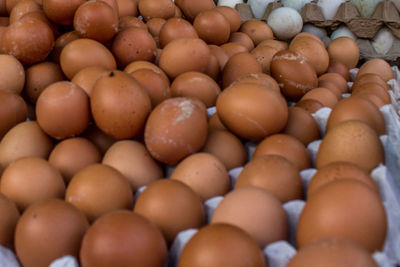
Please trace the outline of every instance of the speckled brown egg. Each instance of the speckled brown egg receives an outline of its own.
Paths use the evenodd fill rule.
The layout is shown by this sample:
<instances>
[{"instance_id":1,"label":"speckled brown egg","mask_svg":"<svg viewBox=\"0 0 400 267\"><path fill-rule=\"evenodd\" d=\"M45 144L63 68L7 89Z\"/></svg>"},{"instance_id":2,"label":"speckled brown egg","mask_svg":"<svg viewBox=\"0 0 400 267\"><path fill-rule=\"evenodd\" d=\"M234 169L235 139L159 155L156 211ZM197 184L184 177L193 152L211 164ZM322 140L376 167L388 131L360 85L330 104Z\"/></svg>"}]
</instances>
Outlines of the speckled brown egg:
<instances>
[{"instance_id":1,"label":"speckled brown egg","mask_svg":"<svg viewBox=\"0 0 400 267\"><path fill-rule=\"evenodd\" d=\"M99 128L107 134L117 139L132 138L140 134L144 127L145 121L151 109L151 100L147 93L134 78L122 71L115 70L97 80L92 91L90 99L91 110L94 121Z\"/></svg>"},{"instance_id":2,"label":"speckled brown egg","mask_svg":"<svg viewBox=\"0 0 400 267\"><path fill-rule=\"evenodd\" d=\"M63 178L57 169L44 159L36 157L24 157L12 162L4 171L0 180L1 192L2 193L11 200L15 202L19 210L22 211L34 203L45 199L56 198L64 198L65 186ZM37 188L37 190L32 190L32 188Z\"/></svg>"},{"instance_id":3,"label":"speckled brown egg","mask_svg":"<svg viewBox=\"0 0 400 267\"><path fill-rule=\"evenodd\" d=\"M253 158L264 155L269 155L273 154L280 155L284 157L293 163L299 170L303 170L311 167L311 160L306 148L304 144L300 142L297 138L286 134L275 134L267 137L258 144L255 151L254 150Z\"/></svg>"},{"instance_id":4,"label":"speckled brown egg","mask_svg":"<svg viewBox=\"0 0 400 267\"><path fill-rule=\"evenodd\" d=\"M80 245L83 237L89 226L89 224L83 213L70 204L58 199L50 199L35 204L28 208L22 215L17 225L15 235L15 245L16 253L18 258L24 266L47 266L55 260L66 255L70 255L75 257L79 256Z\"/></svg>"},{"instance_id":5,"label":"speckled brown egg","mask_svg":"<svg viewBox=\"0 0 400 267\"><path fill-rule=\"evenodd\" d=\"M110 166L121 172L126 178L128 180L133 191L136 191L139 187L148 185L163 177L163 171L160 164L152 158L150 154L142 143L132 140L122 140L114 143L106 152L102 160L103 164Z\"/></svg>"},{"instance_id":6,"label":"speckled brown egg","mask_svg":"<svg viewBox=\"0 0 400 267\"><path fill-rule=\"evenodd\" d=\"M51 164L60 172L64 179L67 184L77 172L86 167L93 164L97 163L101 161L101 154L98 148L91 142L87 139L82 137L72 137L64 140L60 142L54 147L49 156L48 161Z\"/></svg>"},{"instance_id":7,"label":"speckled brown egg","mask_svg":"<svg viewBox=\"0 0 400 267\"><path fill-rule=\"evenodd\" d=\"M288 50L283 50L276 53L273 58L271 64L270 68L271 74L277 81L281 88L282 93L287 97L292 100L297 100L303 96L307 92L313 88L317 87L318 81L315 69L313 68L301 54Z\"/></svg>"},{"instance_id":8,"label":"speckled brown egg","mask_svg":"<svg viewBox=\"0 0 400 267\"><path fill-rule=\"evenodd\" d=\"M82 133L87 127L91 118L90 114L89 97L83 89L71 82L65 81L61 81L52 84L49 86L42 92L37 100L36 107L36 112L37 120L41 128L49 135L57 139L61 139Z\"/></svg>"},{"instance_id":9,"label":"speckled brown egg","mask_svg":"<svg viewBox=\"0 0 400 267\"><path fill-rule=\"evenodd\" d=\"M258 46L255 48L251 50L251 54L255 56L258 62L261 64L263 73L270 74L270 68L273 57L278 51L277 49L271 47L266 45L261 45L263 46Z\"/></svg>"},{"instance_id":10,"label":"speckled brown egg","mask_svg":"<svg viewBox=\"0 0 400 267\"><path fill-rule=\"evenodd\" d=\"M207 45L204 41L198 38L180 38L172 41L165 46L161 53L159 61L159 67L163 69L167 74L170 78L174 78L183 73L188 71L192 71L205 72L208 66L210 59L211 54L210 50ZM188 61L189 57L191 60Z\"/></svg>"},{"instance_id":11,"label":"speckled brown egg","mask_svg":"<svg viewBox=\"0 0 400 267\"><path fill-rule=\"evenodd\" d=\"M255 46L256 46L261 42L268 39L273 39L273 34L272 30L269 26L268 24L263 21L256 19L252 19L244 22L241 26L239 30L241 32L243 32L249 35L249 36L253 41Z\"/></svg>"},{"instance_id":12,"label":"speckled brown egg","mask_svg":"<svg viewBox=\"0 0 400 267\"><path fill-rule=\"evenodd\" d=\"M205 214L202 201L198 195L188 186L181 182L170 179L162 179L151 184L141 193L137 199L133 211L145 217L157 225L163 233L166 240L171 245L178 233L185 230L193 228L199 228L203 226L205 222Z\"/></svg>"},{"instance_id":13,"label":"speckled brown egg","mask_svg":"<svg viewBox=\"0 0 400 267\"><path fill-rule=\"evenodd\" d=\"M176 164L185 157L200 150L206 141L207 133L207 117L205 105L200 100L181 97L174 97L161 102L151 113L147 121L144 133L145 144L152 157L161 162L172 165Z\"/></svg>"},{"instance_id":14,"label":"speckled brown egg","mask_svg":"<svg viewBox=\"0 0 400 267\"><path fill-rule=\"evenodd\" d=\"M273 194L283 203L292 200L299 199L303 199L303 187L298 168L291 162L285 158L279 155L264 155L253 159L244 166L238 177L235 185L235 189L250 186L255 186L267 190Z\"/></svg>"},{"instance_id":15,"label":"speckled brown egg","mask_svg":"<svg viewBox=\"0 0 400 267\"><path fill-rule=\"evenodd\" d=\"M133 193L128 181L121 173L112 167L102 164L92 164L80 170L73 176L68 185L65 194L65 200L81 210L87 217L90 222L92 222L104 214L109 213L115 210L127 209L131 209L133 205Z\"/></svg>"},{"instance_id":16,"label":"speckled brown egg","mask_svg":"<svg viewBox=\"0 0 400 267\"><path fill-rule=\"evenodd\" d=\"M271 134L280 132L285 126L287 121L288 113L286 100L282 96L282 95L274 90L259 84L241 83L235 83L223 90L218 98L216 104L218 116L223 124L231 131L235 134L246 139L259 140Z\"/></svg>"}]
</instances>

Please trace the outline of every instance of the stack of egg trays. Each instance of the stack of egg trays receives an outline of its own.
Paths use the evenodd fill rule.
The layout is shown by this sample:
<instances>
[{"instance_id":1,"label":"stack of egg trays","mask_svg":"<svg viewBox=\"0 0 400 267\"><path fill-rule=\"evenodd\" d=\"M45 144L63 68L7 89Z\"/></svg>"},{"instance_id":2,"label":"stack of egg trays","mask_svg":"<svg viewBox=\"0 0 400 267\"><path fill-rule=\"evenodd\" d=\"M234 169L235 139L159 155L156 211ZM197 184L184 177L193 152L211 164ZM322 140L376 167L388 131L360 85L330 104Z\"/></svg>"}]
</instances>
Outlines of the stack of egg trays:
<instances>
[{"instance_id":1,"label":"stack of egg trays","mask_svg":"<svg viewBox=\"0 0 400 267\"><path fill-rule=\"evenodd\" d=\"M311 24L317 27L324 28L329 32L335 30L343 25L347 26L352 33L358 38L357 43L360 49L360 59L382 58L392 65L399 65L400 61L400 14L395 4L390 1L383 1L377 5L372 15L368 18L362 17L355 6L350 2L345 2L340 5L333 19L329 20L325 19L319 6L315 2L308 3L304 6L300 14L303 20L303 24ZM395 38L391 49L384 55L377 53L370 43L370 39L373 39L382 27L386 27L390 29ZM247 4L237 4L235 7L241 15L242 21L246 21L254 18L250 8ZM282 6L280 2L272 2L267 5L262 20L266 21L271 11Z\"/></svg>"},{"instance_id":2,"label":"stack of egg trays","mask_svg":"<svg viewBox=\"0 0 400 267\"><path fill-rule=\"evenodd\" d=\"M387 129L387 134L380 136L381 141L384 147L386 163L377 167L371 172L371 176L377 184L387 214L388 230L386 239L383 250L379 252L375 252L373 256L380 267L391 267L396 265L400 265L400 72L397 66L392 67L395 74L395 79L388 81L390 88L389 93L391 97L392 104L383 106L380 110L384 117ZM289 260L296 252L296 231L298 219L305 204L305 200L293 200L283 204L283 207L287 214L289 222L289 239L275 242L266 246L263 251L268 263L268 267L285 267ZM170 267L176 267L179 260L179 256L185 244L197 231L197 229L189 229L178 234L170 250ZM327 122L331 109L324 107L312 115L317 122L323 137L324 135ZM218 196L207 200L204 204L207 216L207 223L210 222L213 212L223 197ZM311 168L300 172L302 179L305 193L307 191L308 185L317 169ZM308 145L307 149L314 165L316 156L321 140L316 140ZM233 188L236 180L243 168L243 166L229 170L229 174L231 181L231 188ZM259 142L246 142L246 147L249 160ZM215 106L207 110L210 116L216 112ZM351 69L352 80L354 80L358 69ZM351 94L346 94L342 97L349 97ZM348 85L350 89L352 84L350 81Z\"/></svg>"}]
</instances>

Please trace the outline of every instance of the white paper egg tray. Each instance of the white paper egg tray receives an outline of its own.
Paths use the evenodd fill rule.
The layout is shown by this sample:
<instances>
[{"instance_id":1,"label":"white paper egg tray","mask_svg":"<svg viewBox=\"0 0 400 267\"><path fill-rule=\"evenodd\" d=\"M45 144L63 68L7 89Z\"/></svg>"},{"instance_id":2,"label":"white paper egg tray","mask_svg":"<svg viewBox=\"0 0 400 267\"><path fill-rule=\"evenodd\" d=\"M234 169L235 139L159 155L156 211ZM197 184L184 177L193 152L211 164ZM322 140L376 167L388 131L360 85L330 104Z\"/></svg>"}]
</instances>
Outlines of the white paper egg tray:
<instances>
[{"instance_id":1,"label":"white paper egg tray","mask_svg":"<svg viewBox=\"0 0 400 267\"><path fill-rule=\"evenodd\" d=\"M392 105L386 105L381 108L386 124L387 130L387 134L380 137L385 150L385 154L386 164L379 166L372 171L371 175L379 188L382 200L387 213L388 225L387 237L382 252L375 252L373 256L380 267L390 267L400 265L400 72L397 67L393 67L395 74L395 79L388 82L391 88L390 93L392 100ZM287 214L289 225L289 239L271 243L263 249L264 254L269 267L285 267L289 260L296 252L296 229L299 216L305 204L305 200L295 200L284 203L283 207ZM180 254L185 244L199 230L195 229L189 229L179 233L172 245L170 249L168 266L173 267L177 266ZM0 246L0 267L20 267L15 255L11 250ZM322 136L324 136L327 120L331 110L330 108L323 108L312 114L319 126ZM49 267L79 267L78 261L73 257L68 255L54 261ZM209 223L214 210L223 198L221 195L207 200L204 205L207 221ZM300 172L304 187L306 193L310 181L316 170L313 168L304 170ZM316 140L308 145L307 149L314 165L317 151L321 140ZM229 175L231 182L231 188L233 188L236 180L243 168L243 166L229 170ZM250 160L258 143L256 142L247 142L245 145ZM166 171L166 177L169 177L175 166L167 166ZM210 116L217 111L214 107L207 109ZM351 70L351 78L354 79L358 69ZM136 197L146 188L142 186L136 193ZM349 94L343 96L348 98Z\"/></svg>"}]
</instances>

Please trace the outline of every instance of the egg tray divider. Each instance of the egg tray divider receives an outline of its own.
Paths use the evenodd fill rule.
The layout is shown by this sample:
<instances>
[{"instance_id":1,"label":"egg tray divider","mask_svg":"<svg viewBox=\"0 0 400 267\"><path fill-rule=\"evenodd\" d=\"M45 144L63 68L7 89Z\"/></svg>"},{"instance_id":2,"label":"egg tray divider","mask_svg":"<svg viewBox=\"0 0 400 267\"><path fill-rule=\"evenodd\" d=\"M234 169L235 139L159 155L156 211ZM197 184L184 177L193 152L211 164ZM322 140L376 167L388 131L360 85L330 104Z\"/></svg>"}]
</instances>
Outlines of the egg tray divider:
<instances>
[{"instance_id":1,"label":"egg tray divider","mask_svg":"<svg viewBox=\"0 0 400 267\"><path fill-rule=\"evenodd\" d=\"M373 58L382 58L392 65L400 65L400 14L395 4L390 1L386 0L377 5L373 13L370 18L362 17L354 4L350 2L345 2L340 5L333 19L327 21L324 17L320 7L316 3L312 2L306 4L300 13L304 24L311 24L317 27L324 28L330 32L336 30L339 26L344 25L358 37L357 43L360 50L360 59L367 60ZM391 48L387 54L383 55L376 52L369 41L369 39L373 39L381 28L386 26L390 29L395 39ZM239 13L243 22L255 18L248 4L238 4L234 7ZM266 22L269 15L273 10L282 6L281 2L277 1L268 4L261 19Z\"/></svg>"}]
</instances>

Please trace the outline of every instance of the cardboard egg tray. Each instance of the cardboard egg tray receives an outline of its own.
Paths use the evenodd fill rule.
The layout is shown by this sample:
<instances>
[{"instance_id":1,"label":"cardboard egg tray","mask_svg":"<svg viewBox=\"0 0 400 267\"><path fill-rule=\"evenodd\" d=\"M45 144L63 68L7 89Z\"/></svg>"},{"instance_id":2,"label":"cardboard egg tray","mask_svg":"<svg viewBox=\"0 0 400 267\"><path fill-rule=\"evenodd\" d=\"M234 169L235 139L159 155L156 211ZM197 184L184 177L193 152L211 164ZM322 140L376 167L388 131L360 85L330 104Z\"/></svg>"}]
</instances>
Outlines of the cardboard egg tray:
<instances>
[{"instance_id":1,"label":"cardboard egg tray","mask_svg":"<svg viewBox=\"0 0 400 267\"><path fill-rule=\"evenodd\" d=\"M316 3L312 2L305 5L300 14L303 20L303 24L311 24L321 28L325 28L329 33L344 25L358 37L357 43L360 49L360 60L366 60L377 57L384 59L392 65L399 65L400 61L400 14L395 4L390 1L385 0L377 5L372 15L368 18L362 17L356 7L351 2L345 2L340 5L334 18L330 20L325 19L320 8ZM384 55L377 53L369 41L374 38L378 32L383 27L389 28L395 38L391 49ZM243 22L254 18L250 6L246 4L237 4L235 7L240 14ZM261 20L266 21L272 10L283 6L278 2L273 2L268 4Z\"/></svg>"}]
</instances>

